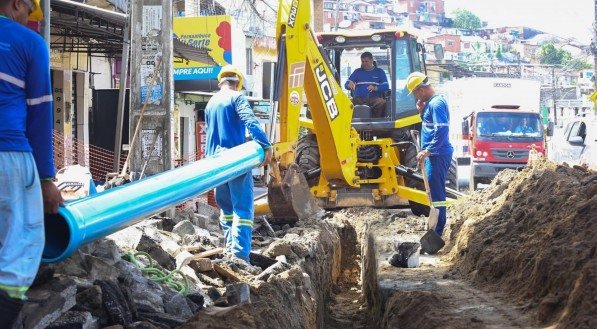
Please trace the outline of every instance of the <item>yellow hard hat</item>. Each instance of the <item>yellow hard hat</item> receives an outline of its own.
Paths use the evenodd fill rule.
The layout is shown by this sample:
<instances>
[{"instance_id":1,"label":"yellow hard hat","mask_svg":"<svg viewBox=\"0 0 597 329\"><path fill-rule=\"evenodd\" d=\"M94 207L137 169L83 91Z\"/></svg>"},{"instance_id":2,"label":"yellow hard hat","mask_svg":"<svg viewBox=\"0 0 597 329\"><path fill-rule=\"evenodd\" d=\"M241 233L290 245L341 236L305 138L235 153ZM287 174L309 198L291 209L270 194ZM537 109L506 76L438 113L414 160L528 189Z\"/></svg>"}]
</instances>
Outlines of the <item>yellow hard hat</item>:
<instances>
[{"instance_id":1,"label":"yellow hard hat","mask_svg":"<svg viewBox=\"0 0 597 329\"><path fill-rule=\"evenodd\" d=\"M420 87L427 86L428 84L428 77L424 74L420 72L413 72L407 77L406 84L407 88L410 94L415 90Z\"/></svg>"},{"instance_id":2,"label":"yellow hard hat","mask_svg":"<svg viewBox=\"0 0 597 329\"><path fill-rule=\"evenodd\" d=\"M235 66L231 65L227 65L223 67L219 73L217 78L219 83L220 83L225 80L232 81L236 81L238 82L237 87L238 92L242 89L243 83L243 76L241 72Z\"/></svg>"},{"instance_id":3,"label":"yellow hard hat","mask_svg":"<svg viewBox=\"0 0 597 329\"><path fill-rule=\"evenodd\" d=\"M39 22L43 20L43 14L42 10L40 6L40 0L27 0L27 2L30 2L33 6L31 13L28 17L29 22L30 21Z\"/></svg>"}]
</instances>

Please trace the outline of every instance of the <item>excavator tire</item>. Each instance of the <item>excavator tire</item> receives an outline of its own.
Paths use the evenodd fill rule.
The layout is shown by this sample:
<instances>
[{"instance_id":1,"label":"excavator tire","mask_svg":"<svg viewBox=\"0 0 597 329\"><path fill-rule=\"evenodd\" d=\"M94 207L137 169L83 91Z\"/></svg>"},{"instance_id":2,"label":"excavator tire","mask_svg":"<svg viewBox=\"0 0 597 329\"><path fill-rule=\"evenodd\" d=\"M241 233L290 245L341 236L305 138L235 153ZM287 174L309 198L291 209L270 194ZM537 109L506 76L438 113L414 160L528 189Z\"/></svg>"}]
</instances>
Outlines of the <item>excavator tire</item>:
<instances>
[{"instance_id":1,"label":"excavator tire","mask_svg":"<svg viewBox=\"0 0 597 329\"><path fill-rule=\"evenodd\" d=\"M316 135L312 134L307 134L301 137L300 137L297 143L297 148L295 161L298 165L302 173L305 173L320 167L320 154L317 143ZM311 187L318 184L319 180L319 175L310 177L307 181L309 187Z\"/></svg>"},{"instance_id":2,"label":"excavator tire","mask_svg":"<svg viewBox=\"0 0 597 329\"><path fill-rule=\"evenodd\" d=\"M417 158L416 160L417 151L414 145L410 145L401 153L401 157L404 161L404 165L411 168L415 168L417 165ZM457 190L457 163L456 159L452 159L449 171L447 177L446 186L455 190ZM409 203L411 210L415 216L429 216L429 206L420 204L409 200ZM425 190L424 183L415 179L405 177L405 182L406 186L423 191Z\"/></svg>"}]
</instances>

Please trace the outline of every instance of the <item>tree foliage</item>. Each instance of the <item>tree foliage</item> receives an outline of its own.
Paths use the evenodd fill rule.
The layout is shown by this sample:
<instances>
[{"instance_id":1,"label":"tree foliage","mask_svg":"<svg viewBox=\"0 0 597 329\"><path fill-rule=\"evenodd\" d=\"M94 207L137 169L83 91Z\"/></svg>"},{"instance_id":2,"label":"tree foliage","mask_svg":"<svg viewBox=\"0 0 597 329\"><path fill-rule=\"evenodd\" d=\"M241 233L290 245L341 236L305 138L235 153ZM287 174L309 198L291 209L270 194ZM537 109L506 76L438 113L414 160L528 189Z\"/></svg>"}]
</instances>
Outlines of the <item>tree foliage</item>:
<instances>
[{"instance_id":1,"label":"tree foliage","mask_svg":"<svg viewBox=\"0 0 597 329\"><path fill-rule=\"evenodd\" d=\"M540 50L539 59L541 64L562 65L566 63L571 60L571 56L570 52L560 48L556 48L552 41L543 45Z\"/></svg>"},{"instance_id":2,"label":"tree foliage","mask_svg":"<svg viewBox=\"0 0 597 329\"><path fill-rule=\"evenodd\" d=\"M454 18L454 28L471 29L478 29L482 27L481 21L479 17L473 13L465 9L458 9L453 12Z\"/></svg>"}]
</instances>

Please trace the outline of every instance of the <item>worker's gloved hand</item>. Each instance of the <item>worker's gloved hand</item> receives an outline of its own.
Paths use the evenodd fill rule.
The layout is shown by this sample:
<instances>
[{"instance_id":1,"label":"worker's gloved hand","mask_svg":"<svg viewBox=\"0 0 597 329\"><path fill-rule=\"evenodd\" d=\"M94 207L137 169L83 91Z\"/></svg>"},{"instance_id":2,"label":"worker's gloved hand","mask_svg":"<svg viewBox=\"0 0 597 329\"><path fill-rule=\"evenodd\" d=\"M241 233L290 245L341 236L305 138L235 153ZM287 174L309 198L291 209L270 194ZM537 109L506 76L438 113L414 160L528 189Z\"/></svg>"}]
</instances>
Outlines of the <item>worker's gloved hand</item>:
<instances>
[{"instance_id":1,"label":"worker's gloved hand","mask_svg":"<svg viewBox=\"0 0 597 329\"><path fill-rule=\"evenodd\" d=\"M50 214L57 214L59 205L62 205L64 201L59 190L53 182L49 180L41 181L41 186L44 205L44 212Z\"/></svg>"},{"instance_id":2,"label":"worker's gloved hand","mask_svg":"<svg viewBox=\"0 0 597 329\"><path fill-rule=\"evenodd\" d=\"M260 165L263 166L268 165L272 160L273 156L273 152L272 148L268 148L270 149L265 150L265 157L263 163Z\"/></svg>"}]
</instances>

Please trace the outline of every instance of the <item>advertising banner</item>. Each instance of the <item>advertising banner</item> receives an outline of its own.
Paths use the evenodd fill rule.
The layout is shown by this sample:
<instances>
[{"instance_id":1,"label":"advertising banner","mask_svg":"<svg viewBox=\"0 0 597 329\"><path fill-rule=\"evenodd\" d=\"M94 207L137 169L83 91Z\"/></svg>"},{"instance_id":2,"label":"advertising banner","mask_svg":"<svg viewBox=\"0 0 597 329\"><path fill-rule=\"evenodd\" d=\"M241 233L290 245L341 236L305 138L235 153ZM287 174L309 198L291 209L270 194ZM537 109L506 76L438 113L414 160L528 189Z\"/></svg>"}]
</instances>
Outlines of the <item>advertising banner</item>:
<instances>
[{"instance_id":1,"label":"advertising banner","mask_svg":"<svg viewBox=\"0 0 597 329\"><path fill-rule=\"evenodd\" d=\"M231 18L227 15L220 15L218 16L184 17L175 17L173 21L174 45L174 80L189 80L216 79L221 67L232 63L231 36Z\"/></svg>"}]
</instances>

